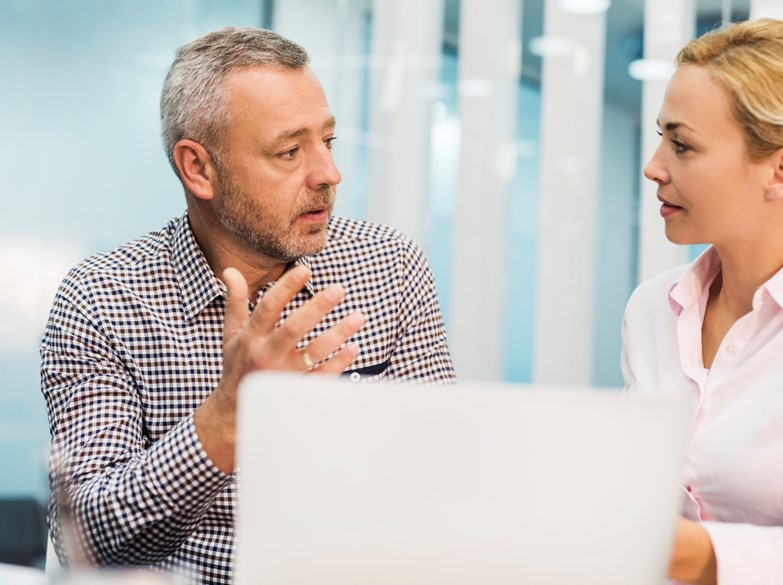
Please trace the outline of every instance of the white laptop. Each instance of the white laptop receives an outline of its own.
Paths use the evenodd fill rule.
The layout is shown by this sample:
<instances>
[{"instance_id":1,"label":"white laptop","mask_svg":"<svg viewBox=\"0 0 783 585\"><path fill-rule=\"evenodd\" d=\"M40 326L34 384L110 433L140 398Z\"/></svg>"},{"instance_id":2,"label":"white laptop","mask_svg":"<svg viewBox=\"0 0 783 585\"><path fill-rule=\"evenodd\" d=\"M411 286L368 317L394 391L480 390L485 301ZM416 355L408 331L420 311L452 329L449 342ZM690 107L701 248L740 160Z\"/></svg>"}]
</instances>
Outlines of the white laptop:
<instances>
[{"instance_id":1,"label":"white laptop","mask_svg":"<svg viewBox=\"0 0 783 585\"><path fill-rule=\"evenodd\" d=\"M626 396L618 391L492 384L463 384L454 388L357 384L314 377L255 374L245 379L240 390L238 442L238 509L236 518L235 585L659 585L664 577L682 492L679 486L692 409L681 402Z\"/></svg>"}]
</instances>

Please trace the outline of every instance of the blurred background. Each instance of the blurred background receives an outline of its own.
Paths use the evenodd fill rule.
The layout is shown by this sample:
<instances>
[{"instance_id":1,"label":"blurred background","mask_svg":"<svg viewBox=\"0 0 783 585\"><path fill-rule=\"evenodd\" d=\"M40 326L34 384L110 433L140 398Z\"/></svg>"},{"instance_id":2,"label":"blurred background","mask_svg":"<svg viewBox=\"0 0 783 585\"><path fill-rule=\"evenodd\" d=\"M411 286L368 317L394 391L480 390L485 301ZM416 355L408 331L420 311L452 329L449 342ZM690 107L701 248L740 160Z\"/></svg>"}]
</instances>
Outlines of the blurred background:
<instances>
[{"instance_id":1,"label":"blurred background","mask_svg":"<svg viewBox=\"0 0 783 585\"><path fill-rule=\"evenodd\" d=\"M167 164L159 137L158 99L161 85L177 47L226 24L270 27L302 44L309 52L338 121L335 156L344 178L338 192L337 214L395 225L418 242L428 255L438 286L458 375L464 378L620 387L620 328L624 304L638 281L694 257L702 248L676 248L665 241L652 186L641 178L641 168L657 142L655 120L676 51L690 38L725 21L780 14L779 0L262 0L0 0L0 171L4 212L0 221L0 351L0 562L40 564L44 534L41 507L48 497L47 470L48 427L39 385L37 346L57 284L78 260L159 228L185 208L181 188Z\"/></svg>"}]
</instances>

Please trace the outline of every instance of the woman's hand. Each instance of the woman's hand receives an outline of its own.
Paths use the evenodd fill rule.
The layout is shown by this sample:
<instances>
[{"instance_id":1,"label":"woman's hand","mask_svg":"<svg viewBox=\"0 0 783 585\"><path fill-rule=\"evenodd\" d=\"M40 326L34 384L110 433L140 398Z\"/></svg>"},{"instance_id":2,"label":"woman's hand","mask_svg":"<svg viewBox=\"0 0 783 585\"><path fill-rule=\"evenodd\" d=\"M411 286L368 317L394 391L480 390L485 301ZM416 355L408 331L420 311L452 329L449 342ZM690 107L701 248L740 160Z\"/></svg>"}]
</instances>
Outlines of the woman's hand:
<instances>
[{"instance_id":1,"label":"woman's hand","mask_svg":"<svg viewBox=\"0 0 783 585\"><path fill-rule=\"evenodd\" d=\"M697 522L680 518L676 529L675 540L669 570L669 578L679 581L701 585L717 585L717 567L715 555L709 535L705 528Z\"/></svg>"}]
</instances>

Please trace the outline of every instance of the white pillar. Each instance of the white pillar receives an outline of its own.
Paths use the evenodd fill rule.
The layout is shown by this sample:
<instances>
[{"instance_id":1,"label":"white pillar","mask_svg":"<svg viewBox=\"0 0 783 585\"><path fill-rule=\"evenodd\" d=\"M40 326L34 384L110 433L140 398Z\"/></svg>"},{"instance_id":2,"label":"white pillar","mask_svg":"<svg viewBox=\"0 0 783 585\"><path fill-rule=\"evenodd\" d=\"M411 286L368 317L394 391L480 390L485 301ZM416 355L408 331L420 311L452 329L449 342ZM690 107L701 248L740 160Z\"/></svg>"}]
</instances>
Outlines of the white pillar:
<instances>
[{"instance_id":1,"label":"white pillar","mask_svg":"<svg viewBox=\"0 0 783 585\"><path fill-rule=\"evenodd\" d=\"M542 74L541 178L539 240L533 379L537 382L576 384L588 384L591 380L592 366L595 228L600 161L604 87L605 13L577 14L564 11L557 0L548 0L545 5Z\"/></svg>"},{"instance_id":2,"label":"white pillar","mask_svg":"<svg viewBox=\"0 0 783 585\"><path fill-rule=\"evenodd\" d=\"M335 161L342 173L343 180L337 190L335 214L350 217L362 216L367 188L364 182L364 167L363 150L365 146L363 134L364 93L363 89L369 57L364 54L367 30L366 17L370 7L370 0L299 0L292 2L277 0L272 9L274 30L300 43L310 54L312 68L322 83L332 112L337 120L336 133L338 138L334 148ZM309 18L301 18L306 13Z\"/></svg>"},{"instance_id":3,"label":"white pillar","mask_svg":"<svg viewBox=\"0 0 783 585\"><path fill-rule=\"evenodd\" d=\"M695 4L693 0L645 0L644 58L663 61L673 65L676 55L683 45L694 37L696 19ZM639 281L643 281L668 269L688 261L688 247L673 244L666 239L663 220L660 216L660 203L656 198L657 185L642 176L640 192L639 251ZM642 169L652 155L660 141L656 122L663 99L668 79L643 81L642 102Z\"/></svg>"},{"instance_id":4,"label":"white pillar","mask_svg":"<svg viewBox=\"0 0 783 585\"><path fill-rule=\"evenodd\" d=\"M443 40L444 0L376 0L373 5L371 89L370 97L366 218L370 220L388 224L400 230L426 248L428 241L430 220L429 189L429 161L432 105L437 96Z\"/></svg>"},{"instance_id":5,"label":"white pillar","mask_svg":"<svg viewBox=\"0 0 783 585\"><path fill-rule=\"evenodd\" d=\"M507 198L516 163L515 139L517 98L521 58L520 48L521 4L518 0L461 0L459 53L459 109L461 125L459 180L455 216L449 333L450 345L457 373L462 379L502 379L504 358L503 335L508 270L514 269L505 265Z\"/></svg>"},{"instance_id":6,"label":"white pillar","mask_svg":"<svg viewBox=\"0 0 783 585\"><path fill-rule=\"evenodd\" d=\"M750 18L752 19L765 17L783 19L783 3L779 0L750 0Z\"/></svg>"}]
</instances>

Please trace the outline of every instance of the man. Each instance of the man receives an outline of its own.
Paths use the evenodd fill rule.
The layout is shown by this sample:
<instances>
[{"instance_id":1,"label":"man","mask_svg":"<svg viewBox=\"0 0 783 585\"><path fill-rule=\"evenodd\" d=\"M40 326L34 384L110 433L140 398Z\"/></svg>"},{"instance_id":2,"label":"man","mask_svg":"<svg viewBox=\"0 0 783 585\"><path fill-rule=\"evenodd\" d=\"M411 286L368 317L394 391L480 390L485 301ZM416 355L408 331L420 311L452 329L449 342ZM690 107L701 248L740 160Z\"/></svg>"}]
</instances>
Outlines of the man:
<instances>
[{"instance_id":1,"label":"man","mask_svg":"<svg viewBox=\"0 0 783 585\"><path fill-rule=\"evenodd\" d=\"M335 121L304 49L272 32L249 28L226 28L181 47L163 86L161 111L164 144L173 169L183 184L188 212L159 230L109 253L88 258L71 271L59 288L42 343L42 387L48 408L52 441L50 524L58 555L69 562L115 566L140 565L181 572L202 583L230 583L231 577L234 501L236 393L239 380L250 371L265 369L332 374L347 373L354 380L389 379L452 384L454 375L433 281L423 255L409 240L387 227L330 217L340 174L332 159Z\"/></svg>"}]
</instances>

